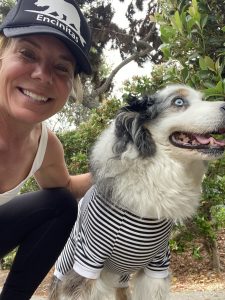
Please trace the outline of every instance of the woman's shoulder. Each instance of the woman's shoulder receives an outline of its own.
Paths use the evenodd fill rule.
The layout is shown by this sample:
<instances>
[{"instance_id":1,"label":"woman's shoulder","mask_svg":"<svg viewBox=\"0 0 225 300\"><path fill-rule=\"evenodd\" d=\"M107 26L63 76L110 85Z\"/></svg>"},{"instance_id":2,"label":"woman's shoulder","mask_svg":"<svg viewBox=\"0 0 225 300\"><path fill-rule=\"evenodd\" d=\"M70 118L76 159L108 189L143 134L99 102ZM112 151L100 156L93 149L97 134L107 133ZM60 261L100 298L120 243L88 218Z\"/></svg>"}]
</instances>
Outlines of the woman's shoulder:
<instances>
[{"instance_id":1,"label":"woman's shoulder","mask_svg":"<svg viewBox=\"0 0 225 300\"><path fill-rule=\"evenodd\" d=\"M60 146L58 145L62 146L62 145L59 139L55 133L51 130L48 128L47 127L48 138L48 142L49 146L54 146L52 147L56 146Z\"/></svg>"},{"instance_id":2,"label":"woman's shoulder","mask_svg":"<svg viewBox=\"0 0 225 300\"><path fill-rule=\"evenodd\" d=\"M54 132L49 129L47 129L48 133L48 140L45 157L43 164L44 163L48 164L49 162L61 159L62 156L64 156L64 152L63 147L59 139Z\"/></svg>"}]
</instances>

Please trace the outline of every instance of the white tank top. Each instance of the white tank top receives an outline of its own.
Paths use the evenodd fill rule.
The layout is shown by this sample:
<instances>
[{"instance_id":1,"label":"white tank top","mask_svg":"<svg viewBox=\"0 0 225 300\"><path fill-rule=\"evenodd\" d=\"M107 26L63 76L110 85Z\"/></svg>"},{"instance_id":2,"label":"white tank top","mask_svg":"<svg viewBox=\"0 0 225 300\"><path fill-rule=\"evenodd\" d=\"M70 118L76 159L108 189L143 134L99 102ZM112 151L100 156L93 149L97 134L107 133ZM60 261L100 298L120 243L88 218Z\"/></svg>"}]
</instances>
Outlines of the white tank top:
<instances>
[{"instance_id":1,"label":"white tank top","mask_svg":"<svg viewBox=\"0 0 225 300\"><path fill-rule=\"evenodd\" d=\"M0 205L1 205L9 201L17 195L24 184L30 177L34 175L35 172L39 169L42 164L46 150L47 143L48 139L48 134L46 125L43 122L42 124L42 130L39 144L37 152L31 169L27 177L14 188L13 189L1 194L0 195Z\"/></svg>"}]
</instances>

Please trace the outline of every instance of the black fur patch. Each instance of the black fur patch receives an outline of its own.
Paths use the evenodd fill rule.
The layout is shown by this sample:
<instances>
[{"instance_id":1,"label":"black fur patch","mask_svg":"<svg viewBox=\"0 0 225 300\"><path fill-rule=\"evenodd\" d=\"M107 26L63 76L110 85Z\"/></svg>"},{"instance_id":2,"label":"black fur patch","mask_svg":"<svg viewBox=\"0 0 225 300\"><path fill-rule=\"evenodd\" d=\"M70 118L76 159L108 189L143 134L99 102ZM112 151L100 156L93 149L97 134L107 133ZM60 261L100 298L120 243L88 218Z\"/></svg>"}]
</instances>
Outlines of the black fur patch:
<instances>
[{"instance_id":1,"label":"black fur patch","mask_svg":"<svg viewBox=\"0 0 225 300\"><path fill-rule=\"evenodd\" d=\"M126 150L128 143L134 144L140 155L143 158L154 155L156 151L156 146L148 129L144 127L145 123L150 120L155 118L157 116L157 112L155 103L154 98L150 97L144 97L140 99L135 97L131 96L128 100L129 105L123 107L119 112L116 118L115 125L115 132L117 139L113 149L116 154L120 155Z\"/></svg>"},{"instance_id":2,"label":"black fur patch","mask_svg":"<svg viewBox=\"0 0 225 300\"><path fill-rule=\"evenodd\" d=\"M146 96L139 98L138 98L134 96L130 95L127 99L128 106L125 106L124 109L127 109L131 111L140 112L144 112L148 110L148 108L153 106L155 102L155 100L154 98L150 96Z\"/></svg>"}]
</instances>

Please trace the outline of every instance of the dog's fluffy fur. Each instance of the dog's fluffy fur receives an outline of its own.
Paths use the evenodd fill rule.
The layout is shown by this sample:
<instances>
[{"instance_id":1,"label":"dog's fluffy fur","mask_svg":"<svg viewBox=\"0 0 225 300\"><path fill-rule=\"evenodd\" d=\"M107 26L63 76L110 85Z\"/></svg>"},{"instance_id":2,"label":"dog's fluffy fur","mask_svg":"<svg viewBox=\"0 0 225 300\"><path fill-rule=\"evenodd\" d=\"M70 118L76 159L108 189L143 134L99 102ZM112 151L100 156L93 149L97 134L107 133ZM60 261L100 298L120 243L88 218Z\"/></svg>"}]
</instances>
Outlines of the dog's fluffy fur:
<instances>
[{"instance_id":1,"label":"dog's fluffy fur","mask_svg":"<svg viewBox=\"0 0 225 300\"><path fill-rule=\"evenodd\" d=\"M99 138L93 149L91 156L91 168L94 180L103 197L133 212L141 217L154 218L167 218L175 220L182 220L190 217L194 214L199 203L202 179L206 169L208 160L219 158L223 154L225 142L216 140L209 135L213 133L225 133L225 104L221 102L210 102L202 101L202 94L184 85L171 85L151 96L140 98L131 98L129 104L121 109L115 119ZM78 299L87 300L123 300L127 299L140 300L164 300L168 298L169 284L169 279L160 279L148 277L141 269L133 277L133 290L131 294L128 289L112 289L112 282L117 275L103 270L98 280L91 280L83 278L72 270L67 274L62 283L58 280L52 285L50 299L59 300L74 300Z\"/></svg>"}]
</instances>

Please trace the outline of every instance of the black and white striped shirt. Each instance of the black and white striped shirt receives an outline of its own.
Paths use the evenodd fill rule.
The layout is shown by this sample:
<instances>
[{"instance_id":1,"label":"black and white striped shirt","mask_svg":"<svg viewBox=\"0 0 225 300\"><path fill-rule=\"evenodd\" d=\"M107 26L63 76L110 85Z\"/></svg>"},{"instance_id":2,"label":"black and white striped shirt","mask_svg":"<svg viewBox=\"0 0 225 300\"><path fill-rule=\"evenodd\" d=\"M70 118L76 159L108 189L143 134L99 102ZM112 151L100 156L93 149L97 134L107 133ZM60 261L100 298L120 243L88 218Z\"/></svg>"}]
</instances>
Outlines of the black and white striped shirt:
<instances>
[{"instance_id":1,"label":"black and white striped shirt","mask_svg":"<svg viewBox=\"0 0 225 300\"><path fill-rule=\"evenodd\" d=\"M119 286L126 285L130 275L136 271L142 268L148 276L159 278L164 278L168 276L168 271L170 256L169 245L169 238L173 225L173 221L168 219L157 219L141 218L125 209L120 208L114 204L105 201L97 192L96 187L92 187L79 204L79 210L78 219L70 236L56 264L55 275L61 279L66 272L72 268L78 273L84 277L94 279L98 278L103 267L114 273L121 275Z\"/></svg>"}]
</instances>

